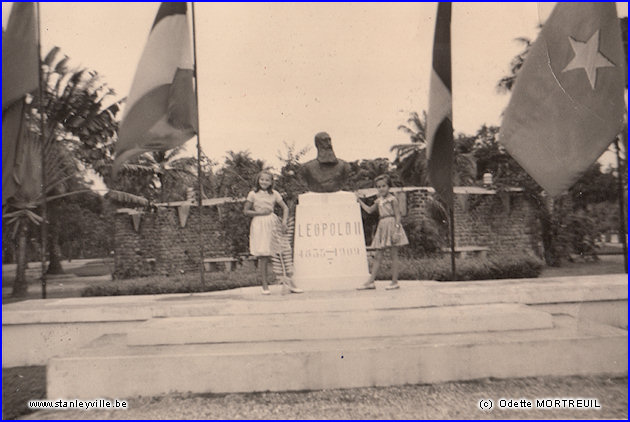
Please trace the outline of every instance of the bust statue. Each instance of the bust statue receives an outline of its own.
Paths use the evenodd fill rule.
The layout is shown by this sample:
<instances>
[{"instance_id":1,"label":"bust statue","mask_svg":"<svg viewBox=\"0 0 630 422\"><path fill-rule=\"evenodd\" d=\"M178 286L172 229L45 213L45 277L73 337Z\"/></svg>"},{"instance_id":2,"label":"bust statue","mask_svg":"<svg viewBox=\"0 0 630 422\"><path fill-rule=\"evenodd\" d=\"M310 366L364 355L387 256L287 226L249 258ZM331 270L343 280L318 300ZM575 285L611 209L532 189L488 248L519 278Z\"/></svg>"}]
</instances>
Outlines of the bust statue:
<instances>
[{"instance_id":1,"label":"bust statue","mask_svg":"<svg viewBox=\"0 0 630 422\"><path fill-rule=\"evenodd\" d=\"M318 152L317 158L306 163L301 167L299 172L300 176L304 181L311 192L335 192L340 190L347 185L350 171L350 165L346 162L336 157L332 148L331 139L330 135L325 132L321 132L315 135L315 144Z\"/></svg>"}]
</instances>

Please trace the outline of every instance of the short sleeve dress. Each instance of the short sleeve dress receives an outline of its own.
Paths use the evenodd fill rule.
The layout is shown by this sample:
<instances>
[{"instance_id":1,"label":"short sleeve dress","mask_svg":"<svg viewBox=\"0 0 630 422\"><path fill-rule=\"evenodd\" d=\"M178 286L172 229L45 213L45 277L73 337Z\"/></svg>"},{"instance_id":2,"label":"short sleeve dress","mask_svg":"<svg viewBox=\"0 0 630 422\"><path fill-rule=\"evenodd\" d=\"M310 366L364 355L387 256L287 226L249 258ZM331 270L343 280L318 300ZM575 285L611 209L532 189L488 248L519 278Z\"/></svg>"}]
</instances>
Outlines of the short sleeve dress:
<instances>
[{"instance_id":1,"label":"short sleeve dress","mask_svg":"<svg viewBox=\"0 0 630 422\"><path fill-rule=\"evenodd\" d=\"M272 190L272 193L262 190L250 191L246 200L251 202L255 211L271 210L271 214L253 217L250 226L250 233L249 242L250 254L256 256L272 256L276 254L280 251L273 233L277 230L281 223L279 218L273 211L276 203L282 203L282 197L276 190Z\"/></svg>"},{"instance_id":2,"label":"short sleeve dress","mask_svg":"<svg viewBox=\"0 0 630 422\"><path fill-rule=\"evenodd\" d=\"M408 239L402 225L398 228L396 228L395 216L393 203L396 199L393 195L389 194L383 198L380 197L375 200L378 206L379 216L378 226L371 245L372 248L380 249L395 246L403 246L409 244Z\"/></svg>"}]
</instances>

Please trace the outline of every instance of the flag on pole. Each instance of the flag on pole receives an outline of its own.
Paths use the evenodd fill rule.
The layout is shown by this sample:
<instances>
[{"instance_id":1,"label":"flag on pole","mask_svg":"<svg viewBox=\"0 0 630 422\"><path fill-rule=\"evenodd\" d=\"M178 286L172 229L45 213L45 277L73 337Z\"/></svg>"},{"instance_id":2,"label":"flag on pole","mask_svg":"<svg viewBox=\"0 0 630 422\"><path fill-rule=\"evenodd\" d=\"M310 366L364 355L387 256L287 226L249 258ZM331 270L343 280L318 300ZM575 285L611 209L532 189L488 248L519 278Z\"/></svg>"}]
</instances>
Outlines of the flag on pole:
<instances>
[{"instance_id":1,"label":"flag on pole","mask_svg":"<svg viewBox=\"0 0 630 422\"><path fill-rule=\"evenodd\" d=\"M25 95L38 89L39 79L39 61L37 40L38 36L35 12L35 2L15 2L12 6L6 29L3 33L3 67L2 76L3 80L2 91L3 106L2 127L2 141L3 145L2 160L2 198L3 204L16 192L17 188L15 177L15 169L21 135Z\"/></svg>"},{"instance_id":2,"label":"flag on pole","mask_svg":"<svg viewBox=\"0 0 630 422\"><path fill-rule=\"evenodd\" d=\"M531 49L517 77L511 99L503 118L499 140L519 163L550 195L555 196L569 189L587 168L602 154L623 128L624 116L625 59L615 3L566 3L558 2Z\"/></svg>"},{"instance_id":3,"label":"flag on pole","mask_svg":"<svg viewBox=\"0 0 630 422\"><path fill-rule=\"evenodd\" d=\"M193 84L193 64L192 49L187 12L187 2L170 2L161 4L151 30L133 80L120 127L113 172L115 175L123 163L147 151L165 151L183 144L197 133L197 108Z\"/></svg>"},{"instance_id":4,"label":"flag on pole","mask_svg":"<svg viewBox=\"0 0 630 422\"><path fill-rule=\"evenodd\" d=\"M439 2L438 6L434 40L432 67L430 79L429 108L427 119L427 156L429 181L443 201L452 209L453 203L452 169L453 163L453 135L452 112L451 75L451 47L450 38L451 2Z\"/></svg>"}]
</instances>

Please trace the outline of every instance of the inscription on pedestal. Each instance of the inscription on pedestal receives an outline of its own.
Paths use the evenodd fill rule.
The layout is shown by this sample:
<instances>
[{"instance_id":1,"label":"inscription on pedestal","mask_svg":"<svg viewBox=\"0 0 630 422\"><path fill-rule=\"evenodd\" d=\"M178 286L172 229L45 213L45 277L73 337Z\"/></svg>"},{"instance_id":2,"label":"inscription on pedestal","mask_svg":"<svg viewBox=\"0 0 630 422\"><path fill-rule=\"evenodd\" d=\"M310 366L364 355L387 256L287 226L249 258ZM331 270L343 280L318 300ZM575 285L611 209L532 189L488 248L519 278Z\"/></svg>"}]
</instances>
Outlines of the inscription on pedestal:
<instances>
[{"instance_id":1,"label":"inscription on pedestal","mask_svg":"<svg viewBox=\"0 0 630 422\"><path fill-rule=\"evenodd\" d=\"M296 224L294 248L295 281L301 288L313 290L346 289L355 288L369 277L361 213L354 194L347 192L336 192L334 193L309 193L300 195L296 213Z\"/></svg>"}]
</instances>

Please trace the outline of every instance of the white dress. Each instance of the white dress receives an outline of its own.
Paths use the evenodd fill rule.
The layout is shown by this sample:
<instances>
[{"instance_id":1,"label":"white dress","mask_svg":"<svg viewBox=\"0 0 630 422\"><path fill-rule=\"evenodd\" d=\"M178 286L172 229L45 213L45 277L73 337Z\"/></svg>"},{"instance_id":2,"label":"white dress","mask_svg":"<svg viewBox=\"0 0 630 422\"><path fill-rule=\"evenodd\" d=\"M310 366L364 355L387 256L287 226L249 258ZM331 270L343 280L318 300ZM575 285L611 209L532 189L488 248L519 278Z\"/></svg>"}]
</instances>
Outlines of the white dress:
<instances>
[{"instance_id":1,"label":"white dress","mask_svg":"<svg viewBox=\"0 0 630 422\"><path fill-rule=\"evenodd\" d=\"M253 204L253 210L258 211L270 210L271 214L260 216L254 216L251 221L249 242L250 254L256 256L272 256L280 252L279 247L276 243L273 233L278 229L281 224L280 219L273 211L276 203L282 203L282 196L276 190L272 190L271 194L264 190L260 190L256 192L250 191L246 199Z\"/></svg>"}]
</instances>

